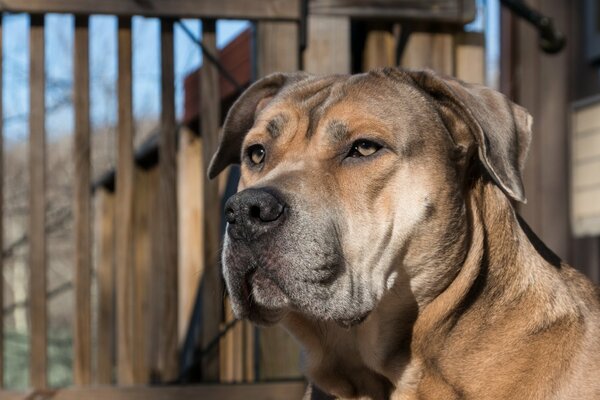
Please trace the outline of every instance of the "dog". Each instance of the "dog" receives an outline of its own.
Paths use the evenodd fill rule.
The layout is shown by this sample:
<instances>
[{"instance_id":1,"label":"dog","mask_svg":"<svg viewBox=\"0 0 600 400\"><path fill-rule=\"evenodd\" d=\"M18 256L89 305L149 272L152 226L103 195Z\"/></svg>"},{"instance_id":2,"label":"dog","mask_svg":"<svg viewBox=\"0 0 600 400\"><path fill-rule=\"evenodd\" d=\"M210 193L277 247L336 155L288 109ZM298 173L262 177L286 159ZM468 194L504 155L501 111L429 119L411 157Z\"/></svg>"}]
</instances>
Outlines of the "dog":
<instances>
[{"instance_id":1,"label":"dog","mask_svg":"<svg viewBox=\"0 0 600 400\"><path fill-rule=\"evenodd\" d=\"M491 89L436 75L432 72L385 68L362 74L318 77L303 73L276 73L256 82L243 93L227 114L219 144L208 171L212 179L230 164L241 164L240 190L225 203L227 226L222 257L223 272L235 315L264 325L280 323L300 342L306 354L306 372L312 384L312 396L323 395L330 398L407 399L600 399L600 290L557 257L535 235L515 211L516 204L525 202L522 173L531 137L532 118L527 111Z\"/></svg>"}]
</instances>

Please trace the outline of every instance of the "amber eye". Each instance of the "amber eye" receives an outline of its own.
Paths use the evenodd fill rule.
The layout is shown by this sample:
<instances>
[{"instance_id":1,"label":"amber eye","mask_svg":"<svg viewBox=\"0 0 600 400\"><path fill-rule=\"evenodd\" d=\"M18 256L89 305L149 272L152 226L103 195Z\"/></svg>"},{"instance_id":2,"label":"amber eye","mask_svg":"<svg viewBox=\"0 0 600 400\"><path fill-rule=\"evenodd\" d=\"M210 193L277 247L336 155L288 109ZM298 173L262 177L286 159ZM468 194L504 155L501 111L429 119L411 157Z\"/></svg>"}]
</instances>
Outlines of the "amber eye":
<instances>
[{"instance_id":1,"label":"amber eye","mask_svg":"<svg viewBox=\"0 0 600 400\"><path fill-rule=\"evenodd\" d=\"M367 157L377 152L382 146L374 142L367 140L361 139L353 143L350 151L347 157Z\"/></svg>"},{"instance_id":2,"label":"amber eye","mask_svg":"<svg viewBox=\"0 0 600 400\"><path fill-rule=\"evenodd\" d=\"M258 145L253 145L248 148L247 150L247 154L249 158L253 164L257 165L261 164L264 160L266 152L264 147L262 145L256 144Z\"/></svg>"}]
</instances>

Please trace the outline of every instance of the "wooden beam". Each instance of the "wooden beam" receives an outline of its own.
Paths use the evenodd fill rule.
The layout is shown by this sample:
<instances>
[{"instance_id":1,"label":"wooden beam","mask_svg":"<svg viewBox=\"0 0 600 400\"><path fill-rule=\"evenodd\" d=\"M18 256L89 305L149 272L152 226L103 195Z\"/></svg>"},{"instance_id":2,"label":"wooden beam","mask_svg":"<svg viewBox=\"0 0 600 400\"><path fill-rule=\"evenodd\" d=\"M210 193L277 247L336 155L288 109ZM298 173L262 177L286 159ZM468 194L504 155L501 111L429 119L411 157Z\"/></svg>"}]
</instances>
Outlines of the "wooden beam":
<instances>
[{"instance_id":1,"label":"wooden beam","mask_svg":"<svg viewBox=\"0 0 600 400\"><path fill-rule=\"evenodd\" d=\"M0 7L1 12L53 13L90 14L106 14L130 17L136 15L151 17L195 18L208 19L241 19L294 20L299 20L301 16L300 0L231 0L209 1L187 0L98 0L2 0Z\"/></svg>"},{"instance_id":2,"label":"wooden beam","mask_svg":"<svg viewBox=\"0 0 600 400\"><path fill-rule=\"evenodd\" d=\"M454 35L454 75L458 78L466 82L481 84L485 84L486 77L485 68L485 45L483 33L475 32L462 32Z\"/></svg>"},{"instance_id":3,"label":"wooden beam","mask_svg":"<svg viewBox=\"0 0 600 400\"><path fill-rule=\"evenodd\" d=\"M383 1L361 0L313 0L309 2L311 15L333 15L367 19L408 20L420 20L464 24L472 21L475 17L476 8L474 0L389 0Z\"/></svg>"},{"instance_id":4,"label":"wooden beam","mask_svg":"<svg viewBox=\"0 0 600 400\"><path fill-rule=\"evenodd\" d=\"M162 75L161 79L162 99L161 127L159 142L159 209L158 237L161 257L160 267L164 270L161 275L165 286L164 296L161 300L163 312L162 324L163 328L161 351L163 352L164 368L162 379L169 381L177 377L178 371L178 262L177 179L177 134L175 108L174 36L172 20L162 19L161 24L161 55Z\"/></svg>"},{"instance_id":5,"label":"wooden beam","mask_svg":"<svg viewBox=\"0 0 600 400\"><path fill-rule=\"evenodd\" d=\"M30 188L29 204L30 208L29 233L30 290L30 326L31 332L30 365L30 385L37 389L44 389L47 385L47 304L46 300L47 270L45 226L45 201L46 173L45 166L46 162L45 137L45 72L44 17L40 15L32 15L30 21L30 119L29 154Z\"/></svg>"},{"instance_id":6,"label":"wooden beam","mask_svg":"<svg viewBox=\"0 0 600 400\"><path fill-rule=\"evenodd\" d=\"M304 60L303 69L310 73L321 74L339 74L350 73L351 64L350 33L350 20L348 17L332 16L309 16L308 21L308 42L306 50L303 55Z\"/></svg>"},{"instance_id":7,"label":"wooden beam","mask_svg":"<svg viewBox=\"0 0 600 400\"><path fill-rule=\"evenodd\" d=\"M118 38L118 72L119 76L118 81L118 155L116 177L116 218L118 222L115 226L116 243L117 303L117 380L119 384L129 385L134 383L133 364L132 306L133 286L132 278L134 261L133 252L133 240L134 170L133 139L134 130L132 106L132 42L131 19L122 17L119 21Z\"/></svg>"},{"instance_id":8,"label":"wooden beam","mask_svg":"<svg viewBox=\"0 0 600 400\"><path fill-rule=\"evenodd\" d=\"M3 388L4 376L4 266L3 251L0 251L0 388ZM0 249L4 249L4 226L3 222L4 204L4 145L3 138L4 132L3 127L3 123L0 123ZM3 93L3 45L3 28L2 24L3 20L2 16L0 16L0 93ZM0 96L0 115L3 115L3 105L2 96Z\"/></svg>"},{"instance_id":9,"label":"wooden beam","mask_svg":"<svg viewBox=\"0 0 600 400\"><path fill-rule=\"evenodd\" d=\"M14 392L0 391L0 398L4 400L24 400L28 399L47 400L107 400L170 400L191 399L264 400L278 400L301 399L306 389L306 383L301 381L290 381L286 382L252 384L235 384L229 385L223 384L211 385L151 387L147 386L137 387L114 387L72 388L43 392L39 392L34 396L23 393L19 394Z\"/></svg>"},{"instance_id":10,"label":"wooden beam","mask_svg":"<svg viewBox=\"0 0 600 400\"><path fill-rule=\"evenodd\" d=\"M90 192L91 182L90 141L90 119L89 110L90 106L89 89L89 46L88 17L79 17L75 18L74 59L74 87L75 129L73 152L75 180L74 185L74 220L75 252L74 275L75 279L74 354L73 376L75 384L80 386L91 384L91 267L91 196Z\"/></svg>"},{"instance_id":11,"label":"wooden beam","mask_svg":"<svg viewBox=\"0 0 600 400\"><path fill-rule=\"evenodd\" d=\"M207 176L208 164L217 147L220 122L220 110L219 77L217 68L205 60L200 72L201 82L200 93L201 135L203 143L204 185L204 241L204 271L202 279L202 332L201 345L204 349L219 333L223 315L223 284L219 265L221 210L217 179L210 181ZM205 355L202 361L202 377L204 381L219 381L219 352L217 347L210 352ZM216 54L216 24L214 20L204 20L202 26L202 36L204 45L209 52Z\"/></svg>"},{"instance_id":12,"label":"wooden beam","mask_svg":"<svg viewBox=\"0 0 600 400\"><path fill-rule=\"evenodd\" d=\"M115 195L104 189L98 189L96 193L96 234L97 252L98 256L97 267L98 292L97 355L96 384L111 384L113 380L115 341L115 262Z\"/></svg>"}]
</instances>

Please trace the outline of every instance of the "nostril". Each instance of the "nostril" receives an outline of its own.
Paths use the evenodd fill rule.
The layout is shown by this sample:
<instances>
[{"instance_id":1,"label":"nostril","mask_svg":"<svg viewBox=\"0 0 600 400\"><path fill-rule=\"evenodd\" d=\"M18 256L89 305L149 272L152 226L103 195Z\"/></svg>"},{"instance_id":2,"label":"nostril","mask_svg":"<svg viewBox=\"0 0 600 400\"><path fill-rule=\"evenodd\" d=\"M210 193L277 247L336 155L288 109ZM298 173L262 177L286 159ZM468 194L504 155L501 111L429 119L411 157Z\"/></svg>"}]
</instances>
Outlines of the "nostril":
<instances>
[{"instance_id":1,"label":"nostril","mask_svg":"<svg viewBox=\"0 0 600 400\"><path fill-rule=\"evenodd\" d=\"M227 223L232 224L234 224L236 221L236 216L234 211L233 208L229 207L225 210L225 216Z\"/></svg>"},{"instance_id":2,"label":"nostril","mask_svg":"<svg viewBox=\"0 0 600 400\"><path fill-rule=\"evenodd\" d=\"M260 217L261 211L259 206L258 205L254 205L249 208L249 216L254 219L260 219Z\"/></svg>"}]
</instances>

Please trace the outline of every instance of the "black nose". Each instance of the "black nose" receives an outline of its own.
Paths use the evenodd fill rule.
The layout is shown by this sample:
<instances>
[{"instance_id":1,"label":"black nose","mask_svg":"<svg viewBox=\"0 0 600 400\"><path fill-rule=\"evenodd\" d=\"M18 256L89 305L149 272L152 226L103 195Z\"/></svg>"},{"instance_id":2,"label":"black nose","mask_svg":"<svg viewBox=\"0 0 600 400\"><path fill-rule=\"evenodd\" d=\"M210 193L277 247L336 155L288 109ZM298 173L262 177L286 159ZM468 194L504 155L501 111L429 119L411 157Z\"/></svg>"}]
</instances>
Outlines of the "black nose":
<instances>
[{"instance_id":1,"label":"black nose","mask_svg":"<svg viewBox=\"0 0 600 400\"><path fill-rule=\"evenodd\" d=\"M284 212L285 206L278 196L275 191L264 188L262 189L247 189L232 196L225 204L225 214L228 225L228 233L234 239L252 240L268 232L281 223Z\"/></svg>"}]
</instances>

